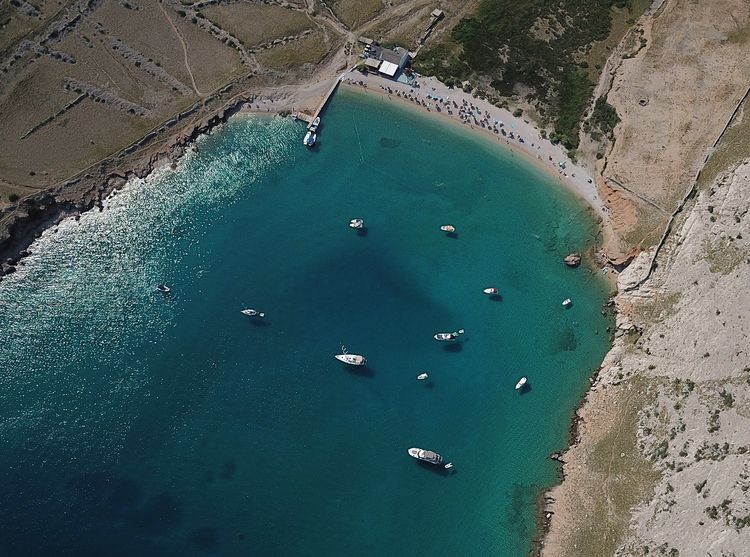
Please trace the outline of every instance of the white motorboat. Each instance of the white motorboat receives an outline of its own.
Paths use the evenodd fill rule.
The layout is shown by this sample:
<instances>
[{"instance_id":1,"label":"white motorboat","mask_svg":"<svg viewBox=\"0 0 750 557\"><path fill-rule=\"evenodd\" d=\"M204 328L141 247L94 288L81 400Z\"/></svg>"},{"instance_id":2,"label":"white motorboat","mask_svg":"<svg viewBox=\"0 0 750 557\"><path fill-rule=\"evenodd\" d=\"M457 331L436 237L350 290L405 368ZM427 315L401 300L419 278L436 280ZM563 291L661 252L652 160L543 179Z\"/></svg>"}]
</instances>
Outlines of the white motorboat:
<instances>
[{"instance_id":1,"label":"white motorboat","mask_svg":"<svg viewBox=\"0 0 750 557\"><path fill-rule=\"evenodd\" d=\"M417 380L424 380L428 379L429 376L427 372L422 372L424 373L420 373L417 377Z\"/></svg>"},{"instance_id":2,"label":"white motorboat","mask_svg":"<svg viewBox=\"0 0 750 557\"><path fill-rule=\"evenodd\" d=\"M465 330L460 328L459 330L452 332L447 332L437 333L432 337L436 340L441 341L445 341L449 342L454 341L458 339L459 335L464 334Z\"/></svg>"},{"instance_id":3,"label":"white motorboat","mask_svg":"<svg viewBox=\"0 0 750 557\"><path fill-rule=\"evenodd\" d=\"M525 376L521 378L520 379L515 386L515 390L519 390L523 388L527 383L527 379Z\"/></svg>"},{"instance_id":4,"label":"white motorboat","mask_svg":"<svg viewBox=\"0 0 750 557\"><path fill-rule=\"evenodd\" d=\"M316 117L310 125L308 129L315 134L317 131L321 121L320 117Z\"/></svg>"},{"instance_id":5,"label":"white motorboat","mask_svg":"<svg viewBox=\"0 0 750 557\"><path fill-rule=\"evenodd\" d=\"M443 464L444 461L442 456L436 452L419 448L408 448L408 454L414 458L435 465L443 465L447 470L453 467L452 463Z\"/></svg>"},{"instance_id":6,"label":"white motorboat","mask_svg":"<svg viewBox=\"0 0 750 557\"><path fill-rule=\"evenodd\" d=\"M248 308L249 309L245 309L241 310L241 314L251 317L256 317L263 318L265 317L265 313L257 310Z\"/></svg>"},{"instance_id":7,"label":"white motorboat","mask_svg":"<svg viewBox=\"0 0 750 557\"><path fill-rule=\"evenodd\" d=\"M451 233L455 232L456 228L452 225L442 225L440 228L440 230L446 232Z\"/></svg>"},{"instance_id":8,"label":"white motorboat","mask_svg":"<svg viewBox=\"0 0 750 557\"><path fill-rule=\"evenodd\" d=\"M566 298L566 299L562 301L562 306L566 308L568 308L572 306L573 304L572 300L570 298Z\"/></svg>"},{"instance_id":9,"label":"white motorboat","mask_svg":"<svg viewBox=\"0 0 750 557\"><path fill-rule=\"evenodd\" d=\"M362 366L366 364L366 359L364 356L356 354L349 354L345 346L342 346L342 353L335 355L336 359L346 364L356 366Z\"/></svg>"},{"instance_id":10,"label":"white motorboat","mask_svg":"<svg viewBox=\"0 0 750 557\"><path fill-rule=\"evenodd\" d=\"M162 293L166 294L171 292L171 288L168 286L164 284L159 284L156 286L156 290Z\"/></svg>"},{"instance_id":11,"label":"white motorboat","mask_svg":"<svg viewBox=\"0 0 750 557\"><path fill-rule=\"evenodd\" d=\"M317 139L317 134L312 131L308 131L305 136L303 142L304 145L308 147L312 147L315 143Z\"/></svg>"},{"instance_id":12,"label":"white motorboat","mask_svg":"<svg viewBox=\"0 0 750 557\"><path fill-rule=\"evenodd\" d=\"M487 295L498 295L500 290L494 287L489 287L484 289L483 288L483 293Z\"/></svg>"},{"instance_id":13,"label":"white motorboat","mask_svg":"<svg viewBox=\"0 0 750 557\"><path fill-rule=\"evenodd\" d=\"M360 218L355 218L350 221L349 225L351 228L358 229L362 229L364 226L364 220Z\"/></svg>"}]
</instances>

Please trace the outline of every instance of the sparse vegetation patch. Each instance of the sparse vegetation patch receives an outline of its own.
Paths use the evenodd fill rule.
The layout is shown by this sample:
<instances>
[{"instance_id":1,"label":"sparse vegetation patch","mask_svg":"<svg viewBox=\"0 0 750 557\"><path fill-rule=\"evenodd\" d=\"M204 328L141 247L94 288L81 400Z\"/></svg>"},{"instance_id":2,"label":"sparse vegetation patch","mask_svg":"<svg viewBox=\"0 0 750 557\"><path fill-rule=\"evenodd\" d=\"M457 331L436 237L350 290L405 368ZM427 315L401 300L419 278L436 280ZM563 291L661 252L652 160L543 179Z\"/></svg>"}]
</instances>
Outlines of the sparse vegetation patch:
<instances>
[{"instance_id":1,"label":"sparse vegetation patch","mask_svg":"<svg viewBox=\"0 0 750 557\"><path fill-rule=\"evenodd\" d=\"M520 93L537 106L542 117L553 122L557 136L566 148L575 149L578 145L579 124L588 105L593 85L588 69L588 62L580 60L595 42L605 40L611 33L613 10L633 7L630 0L559 0L551 2L540 2L533 0L484 0L474 16L461 20L452 31L451 41L433 46L417 60L418 71L433 74L444 80L462 81L468 79L490 85L499 95L508 96ZM612 124L612 115L602 104L599 116L603 125Z\"/></svg>"}]
</instances>

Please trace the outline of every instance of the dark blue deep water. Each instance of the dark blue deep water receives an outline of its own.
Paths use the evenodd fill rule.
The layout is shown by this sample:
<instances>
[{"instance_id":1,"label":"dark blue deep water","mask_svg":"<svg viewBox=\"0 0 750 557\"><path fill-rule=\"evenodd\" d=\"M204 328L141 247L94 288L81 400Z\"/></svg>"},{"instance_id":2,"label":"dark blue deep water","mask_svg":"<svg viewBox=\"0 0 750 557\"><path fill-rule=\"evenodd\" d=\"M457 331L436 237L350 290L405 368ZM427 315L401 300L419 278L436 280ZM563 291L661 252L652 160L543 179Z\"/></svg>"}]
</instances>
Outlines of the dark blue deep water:
<instances>
[{"instance_id":1,"label":"dark blue deep water","mask_svg":"<svg viewBox=\"0 0 750 557\"><path fill-rule=\"evenodd\" d=\"M607 348L607 319L599 313L608 293L604 280L584 269L570 270L561 263L564 255L592 244L597 228L586 209L553 181L485 140L386 101L345 90L337 95L325 116L318 146L310 152L301 145L303 126L285 118L238 117L207 139L173 171L163 171L116 194L103 212L92 212L49 231L35 245L26 265L0 284L0 556L296 556L527 555L535 533L535 500L559 473L548 454L565 447L571 414ZM456 464L452 474L437 473L406 455L411 446L435 449ZM347 369L333 358L343 344L369 358L367 370ZM463 343L447 347L431 339L434 332L466 328ZM245 307L263 308L269 317L257 324L239 313ZM363 217L369 229L366 237L347 227L352 217ZM522 395L512 388L520 376L527 375L532 389ZM492 301L481 293L487 285L501 288L502 301ZM438 231L447 222L458 227L456 239ZM174 289L166 298L153 290L162 281ZM422 370L430 373L429 383L414 379ZM567 311L560 304L567 296L576 303Z\"/></svg>"}]
</instances>

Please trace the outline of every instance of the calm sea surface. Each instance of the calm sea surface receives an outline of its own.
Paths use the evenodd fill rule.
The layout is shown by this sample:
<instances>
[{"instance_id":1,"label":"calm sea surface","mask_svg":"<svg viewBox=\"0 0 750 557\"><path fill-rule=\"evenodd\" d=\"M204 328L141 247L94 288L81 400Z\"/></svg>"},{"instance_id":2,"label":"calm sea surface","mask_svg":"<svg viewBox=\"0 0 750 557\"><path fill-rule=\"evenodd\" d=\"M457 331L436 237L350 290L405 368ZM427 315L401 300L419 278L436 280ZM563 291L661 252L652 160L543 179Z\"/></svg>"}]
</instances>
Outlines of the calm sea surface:
<instances>
[{"instance_id":1,"label":"calm sea surface","mask_svg":"<svg viewBox=\"0 0 750 557\"><path fill-rule=\"evenodd\" d=\"M588 212L550 179L485 140L391 102L344 90L331 102L315 150L302 147L303 125L281 118L238 117L199 144L177 169L134 183L108 201L106 210L65 222L39 240L24 267L0 283L0 549L3 556L297 556L526 555L535 534L534 503L541 489L556 481L557 468L547 455L565 446L571 414L607 348L607 319L599 313L608 293L604 282L584 269L566 269L561 257L589 246L596 230ZM456 464L452 473L440 473L408 457L408 447L434 449ZM333 358L343 344L368 358L366 370L348 369ZM434 332L466 328L462 343L446 346L431 339ZM268 317L257 324L239 313L245 306L263 309ZM362 236L347 226L351 217L364 217L369 232ZM503 300L494 302L481 293L485 286L499 286ZM513 388L520 375L528 376L531 389L522 395ZM450 222L459 234L451 239L438 229ZM161 281L173 287L168 297L153 290ZM567 296L576 303L567 311L560 304ZM431 375L427 383L414 379L423 370Z\"/></svg>"}]
</instances>

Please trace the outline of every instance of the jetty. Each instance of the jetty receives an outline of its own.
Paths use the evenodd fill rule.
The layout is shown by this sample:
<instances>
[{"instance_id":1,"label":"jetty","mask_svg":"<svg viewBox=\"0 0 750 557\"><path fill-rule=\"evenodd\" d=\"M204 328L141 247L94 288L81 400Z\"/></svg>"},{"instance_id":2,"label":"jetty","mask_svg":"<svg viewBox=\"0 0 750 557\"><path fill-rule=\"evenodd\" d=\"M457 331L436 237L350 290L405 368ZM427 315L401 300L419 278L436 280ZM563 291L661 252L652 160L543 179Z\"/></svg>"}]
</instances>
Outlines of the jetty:
<instances>
[{"instance_id":1,"label":"jetty","mask_svg":"<svg viewBox=\"0 0 750 557\"><path fill-rule=\"evenodd\" d=\"M308 147L315 143L316 137L316 133L319 133L320 116L338 87L344 76L348 72L344 72L336 78L316 108L312 116L308 114L298 111L291 114L295 119L303 121L307 123L308 134L307 134L304 142ZM312 138L311 143L307 143L307 139L312 133Z\"/></svg>"},{"instance_id":2,"label":"jetty","mask_svg":"<svg viewBox=\"0 0 750 557\"><path fill-rule=\"evenodd\" d=\"M293 112L291 116L297 120L298 120L306 122L308 125L312 123L313 119L312 117L302 112Z\"/></svg>"},{"instance_id":3,"label":"jetty","mask_svg":"<svg viewBox=\"0 0 750 557\"><path fill-rule=\"evenodd\" d=\"M320 115L335 92L342 79L342 76L338 76L335 80L318 106L313 115L310 123L320 116Z\"/></svg>"}]
</instances>

